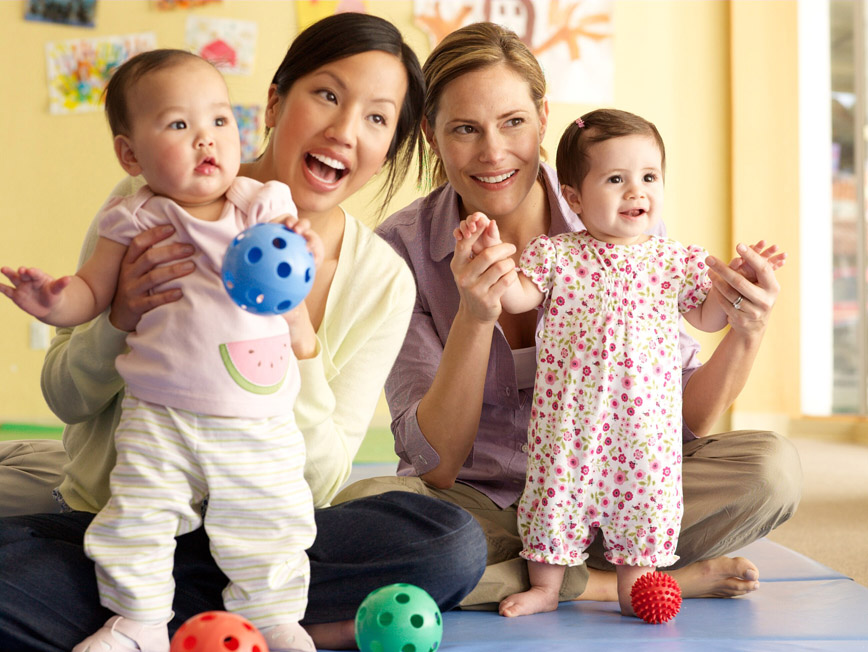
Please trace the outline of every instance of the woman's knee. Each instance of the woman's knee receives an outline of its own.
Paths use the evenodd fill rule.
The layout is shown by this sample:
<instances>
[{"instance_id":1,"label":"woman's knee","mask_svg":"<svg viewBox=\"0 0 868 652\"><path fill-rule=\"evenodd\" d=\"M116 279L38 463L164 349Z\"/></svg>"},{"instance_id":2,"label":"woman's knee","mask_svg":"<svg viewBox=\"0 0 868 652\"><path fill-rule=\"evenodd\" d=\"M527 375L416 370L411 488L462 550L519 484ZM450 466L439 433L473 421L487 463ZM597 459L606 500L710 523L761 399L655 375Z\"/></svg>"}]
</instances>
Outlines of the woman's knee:
<instances>
[{"instance_id":1,"label":"woman's knee","mask_svg":"<svg viewBox=\"0 0 868 652\"><path fill-rule=\"evenodd\" d=\"M795 511L800 501L803 482L802 467L797 449L788 438L773 432L763 432L762 453L757 459L757 481L760 485L759 490L766 498L767 504L776 505L784 517L781 522L788 519Z\"/></svg>"}]
</instances>

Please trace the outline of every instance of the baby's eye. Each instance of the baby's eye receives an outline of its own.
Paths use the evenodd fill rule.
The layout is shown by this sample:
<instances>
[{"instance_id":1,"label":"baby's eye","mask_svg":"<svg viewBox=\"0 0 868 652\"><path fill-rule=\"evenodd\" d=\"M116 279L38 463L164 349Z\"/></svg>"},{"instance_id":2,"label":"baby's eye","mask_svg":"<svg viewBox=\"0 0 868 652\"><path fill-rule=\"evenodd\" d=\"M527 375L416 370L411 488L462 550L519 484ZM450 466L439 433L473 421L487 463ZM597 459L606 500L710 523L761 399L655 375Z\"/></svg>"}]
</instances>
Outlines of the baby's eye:
<instances>
[{"instance_id":1,"label":"baby's eye","mask_svg":"<svg viewBox=\"0 0 868 652\"><path fill-rule=\"evenodd\" d=\"M623 179L621 175L614 175L610 177L609 176L608 182L614 184L622 183Z\"/></svg>"},{"instance_id":2,"label":"baby's eye","mask_svg":"<svg viewBox=\"0 0 868 652\"><path fill-rule=\"evenodd\" d=\"M655 182L657 179L657 175L653 173L647 173L644 177L644 181L650 183Z\"/></svg>"},{"instance_id":3,"label":"baby's eye","mask_svg":"<svg viewBox=\"0 0 868 652\"><path fill-rule=\"evenodd\" d=\"M219 127L226 126L228 122L227 118L221 117L220 117L215 119L215 125Z\"/></svg>"},{"instance_id":4,"label":"baby's eye","mask_svg":"<svg viewBox=\"0 0 868 652\"><path fill-rule=\"evenodd\" d=\"M175 130L179 130L187 128L186 122L182 120L177 120L170 123L169 128Z\"/></svg>"}]
</instances>

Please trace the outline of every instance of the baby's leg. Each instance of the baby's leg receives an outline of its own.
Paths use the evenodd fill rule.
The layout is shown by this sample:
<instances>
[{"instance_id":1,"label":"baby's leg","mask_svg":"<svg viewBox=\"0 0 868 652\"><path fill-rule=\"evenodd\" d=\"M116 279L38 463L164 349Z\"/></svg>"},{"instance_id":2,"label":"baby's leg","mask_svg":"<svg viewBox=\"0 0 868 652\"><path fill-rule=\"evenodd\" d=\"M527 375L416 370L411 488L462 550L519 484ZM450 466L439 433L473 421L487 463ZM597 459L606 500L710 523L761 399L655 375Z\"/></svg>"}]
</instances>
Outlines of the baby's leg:
<instances>
[{"instance_id":1,"label":"baby's leg","mask_svg":"<svg viewBox=\"0 0 868 652\"><path fill-rule=\"evenodd\" d=\"M616 568L618 597L622 615L629 616L636 616L635 612L632 605L631 592L634 583L640 576L655 570L654 567L619 565Z\"/></svg>"},{"instance_id":2,"label":"baby's leg","mask_svg":"<svg viewBox=\"0 0 868 652\"><path fill-rule=\"evenodd\" d=\"M565 566L528 561L528 569L531 588L527 591L510 595L502 600L499 607L500 614L507 617L511 617L557 610L559 594L565 570Z\"/></svg>"}]
</instances>

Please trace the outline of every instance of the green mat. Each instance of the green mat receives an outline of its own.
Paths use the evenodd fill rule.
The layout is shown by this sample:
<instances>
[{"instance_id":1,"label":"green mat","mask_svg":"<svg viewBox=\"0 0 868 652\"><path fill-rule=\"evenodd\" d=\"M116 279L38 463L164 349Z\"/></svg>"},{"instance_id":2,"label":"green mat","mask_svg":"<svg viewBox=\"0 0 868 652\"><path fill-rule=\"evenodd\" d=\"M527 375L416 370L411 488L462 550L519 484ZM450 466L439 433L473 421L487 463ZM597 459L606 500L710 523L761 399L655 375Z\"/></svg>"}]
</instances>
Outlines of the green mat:
<instances>
[{"instance_id":1,"label":"green mat","mask_svg":"<svg viewBox=\"0 0 868 652\"><path fill-rule=\"evenodd\" d=\"M398 458L394 452L394 441L390 430L386 427L370 428L354 460L355 463L380 463L397 462ZM0 441L5 441L19 439L61 439L63 427L59 425L42 425L15 423L0 424Z\"/></svg>"}]
</instances>

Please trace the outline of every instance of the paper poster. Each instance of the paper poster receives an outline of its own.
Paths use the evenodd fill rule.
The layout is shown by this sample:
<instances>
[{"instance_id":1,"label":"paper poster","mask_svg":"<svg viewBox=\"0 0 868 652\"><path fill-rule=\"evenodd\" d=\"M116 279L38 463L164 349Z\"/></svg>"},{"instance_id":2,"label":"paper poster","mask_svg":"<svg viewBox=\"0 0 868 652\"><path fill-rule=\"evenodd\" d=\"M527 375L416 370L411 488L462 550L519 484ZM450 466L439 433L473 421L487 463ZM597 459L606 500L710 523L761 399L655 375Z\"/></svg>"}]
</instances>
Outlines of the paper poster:
<instances>
[{"instance_id":1,"label":"paper poster","mask_svg":"<svg viewBox=\"0 0 868 652\"><path fill-rule=\"evenodd\" d=\"M141 52L156 48L156 36L152 33L137 34L51 42L46 44L47 75L49 90L49 111L54 114L61 114L98 111L102 109L102 92L113 70L129 58Z\"/></svg>"},{"instance_id":2,"label":"paper poster","mask_svg":"<svg viewBox=\"0 0 868 652\"><path fill-rule=\"evenodd\" d=\"M261 106L257 105L233 105L233 112L238 126L241 142L241 158L242 162L249 162L253 160L258 156L260 146L259 133Z\"/></svg>"},{"instance_id":3,"label":"paper poster","mask_svg":"<svg viewBox=\"0 0 868 652\"><path fill-rule=\"evenodd\" d=\"M189 9L209 4L213 4L221 2L223 0L155 0L156 7L160 10Z\"/></svg>"},{"instance_id":4,"label":"paper poster","mask_svg":"<svg viewBox=\"0 0 868 652\"><path fill-rule=\"evenodd\" d=\"M229 74L250 75L253 70L254 57L257 34L257 25L255 21L189 16L186 25L186 42L189 49L215 64L223 73Z\"/></svg>"},{"instance_id":5,"label":"paper poster","mask_svg":"<svg viewBox=\"0 0 868 652\"><path fill-rule=\"evenodd\" d=\"M601 104L613 102L614 65L612 47L613 25L613 0L485 0L479 3L468 0L414 0L414 21L428 34L433 48L445 35L458 28L474 22L487 21L496 23L514 31L536 56L546 76L549 98L555 102Z\"/></svg>"},{"instance_id":6,"label":"paper poster","mask_svg":"<svg viewBox=\"0 0 868 652\"><path fill-rule=\"evenodd\" d=\"M368 3L363 0L296 0L297 23L299 32L321 19L337 13L353 12L358 13L368 13L367 8Z\"/></svg>"},{"instance_id":7,"label":"paper poster","mask_svg":"<svg viewBox=\"0 0 868 652\"><path fill-rule=\"evenodd\" d=\"M58 23L79 26L94 27L95 23L96 0L28 0L25 19L29 20Z\"/></svg>"}]
</instances>

